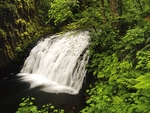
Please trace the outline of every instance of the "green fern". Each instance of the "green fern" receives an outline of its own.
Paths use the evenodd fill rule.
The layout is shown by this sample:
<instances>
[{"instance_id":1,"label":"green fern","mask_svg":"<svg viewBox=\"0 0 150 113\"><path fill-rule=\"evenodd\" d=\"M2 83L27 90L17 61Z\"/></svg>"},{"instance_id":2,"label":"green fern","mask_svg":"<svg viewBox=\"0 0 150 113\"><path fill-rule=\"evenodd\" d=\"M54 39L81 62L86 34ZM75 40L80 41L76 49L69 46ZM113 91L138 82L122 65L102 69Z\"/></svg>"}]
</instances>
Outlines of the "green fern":
<instances>
[{"instance_id":1,"label":"green fern","mask_svg":"<svg viewBox=\"0 0 150 113\"><path fill-rule=\"evenodd\" d=\"M148 90L150 89L150 73L147 73L141 76L136 79L138 82L135 86L135 88L139 89L143 89Z\"/></svg>"}]
</instances>

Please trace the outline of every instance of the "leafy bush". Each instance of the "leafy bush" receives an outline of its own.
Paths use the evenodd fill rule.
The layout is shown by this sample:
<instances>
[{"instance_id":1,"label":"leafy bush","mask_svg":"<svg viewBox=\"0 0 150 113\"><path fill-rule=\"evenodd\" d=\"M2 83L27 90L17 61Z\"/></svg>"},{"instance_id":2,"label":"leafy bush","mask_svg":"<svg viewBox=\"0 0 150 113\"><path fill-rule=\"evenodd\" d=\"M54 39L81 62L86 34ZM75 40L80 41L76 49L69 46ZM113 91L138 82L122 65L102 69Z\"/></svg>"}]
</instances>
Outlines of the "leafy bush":
<instances>
[{"instance_id":1,"label":"leafy bush","mask_svg":"<svg viewBox=\"0 0 150 113\"><path fill-rule=\"evenodd\" d=\"M22 98L22 101L19 105L19 107L17 111L15 112L18 113L51 113L49 112L54 113L64 113L64 110L62 109L57 109L51 104L49 104L43 105L41 109L37 109L39 108L33 104L33 101L36 99L32 97L27 97L29 98Z\"/></svg>"},{"instance_id":2,"label":"leafy bush","mask_svg":"<svg viewBox=\"0 0 150 113\"><path fill-rule=\"evenodd\" d=\"M73 9L73 7L77 7L78 5L77 0L53 0L55 1L51 2L50 6L50 10L48 12L49 22L50 20L54 20L54 22L55 26L57 24L59 24L66 21L67 19L71 19L72 21L73 17L72 7Z\"/></svg>"},{"instance_id":3,"label":"leafy bush","mask_svg":"<svg viewBox=\"0 0 150 113\"><path fill-rule=\"evenodd\" d=\"M150 24L141 19L141 22L135 25L130 27L125 31L124 35L120 35L118 31L111 27L102 27L101 31L96 33L96 32L91 35L90 56L90 61L87 67L91 73L93 71L93 75L97 77L97 81L94 86L87 90L87 94L89 95L89 99L86 102L88 106L81 110L82 113L148 113L150 110L149 108L150 104L149 86L150 84L149 80L150 58L150 52L149 39L150 35L149 30Z\"/></svg>"}]
</instances>

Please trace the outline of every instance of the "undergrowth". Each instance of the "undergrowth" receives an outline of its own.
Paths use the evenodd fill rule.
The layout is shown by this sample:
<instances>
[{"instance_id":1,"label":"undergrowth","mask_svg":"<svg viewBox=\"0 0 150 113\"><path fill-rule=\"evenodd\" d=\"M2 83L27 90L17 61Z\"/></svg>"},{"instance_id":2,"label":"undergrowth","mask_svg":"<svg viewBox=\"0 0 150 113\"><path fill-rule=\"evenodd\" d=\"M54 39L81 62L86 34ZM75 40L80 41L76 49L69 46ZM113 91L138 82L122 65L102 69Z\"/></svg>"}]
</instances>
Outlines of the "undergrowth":
<instances>
[{"instance_id":1,"label":"undergrowth","mask_svg":"<svg viewBox=\"0 0 150 113\"><path fill-rule=\"evenodd\" d=\"M119 37L118 31L114 29L106 30L102 29L102 33L91 35L91 39L92 43L90 48L91 52L90 54L91 58L90 62L87 66L90 72L93 72L93 75L97 77L97 81L94 87L92 87L86 91L90 98L86 102L88 106L81 111L83 113L150 113L150 81L150 30L149 32L150 27L150 23L143 21L146 24L143 26L137 25L130 29L126 31L125 35Z\"/></svg>"}]
</instances>

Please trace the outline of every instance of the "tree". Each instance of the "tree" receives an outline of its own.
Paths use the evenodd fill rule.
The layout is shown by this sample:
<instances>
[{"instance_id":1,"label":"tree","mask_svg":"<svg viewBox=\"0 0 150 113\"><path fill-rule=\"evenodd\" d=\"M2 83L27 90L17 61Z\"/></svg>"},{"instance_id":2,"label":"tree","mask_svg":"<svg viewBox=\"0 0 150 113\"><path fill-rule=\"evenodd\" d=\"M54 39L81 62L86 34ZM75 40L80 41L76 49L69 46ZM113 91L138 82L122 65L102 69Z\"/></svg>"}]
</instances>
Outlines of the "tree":
<instances>
[{"instance_id":1,"label":"tree","mask_svg":"<svg viewBox=\"0 0 150 113\"><path fill-rule=\"evenodd\" d=\"M86 91L89 98L86 102L89 105L80 112L85 113L100 113L98 112L107 113L126 113L124 112L133 113L145 113L149 112L149 108L150 104L149 99L149 88L150 83L148 80L150 70L149 66L150 58L150 52L147 52L150 50L149 39L150 34L149 32L150 22L143 20L143 14L147 13L147 5L148 1L142 1L143 4L137 5L138 2L132 1L131 0L127 1L124 0L120 1L114 0L110 0L112 1L107 1L108 5L104 4L111 10L104 12L108 19L107 24L101 25L101 31L96 33L91 34L90 57L90 61L87 67L90 72L97 78L97 82L93 85ZM116 30L113 26L117 26L115 22L119 22L120 28ZM122 31L121 35L117 30L121 30ZM140 7L144 8L142 13L142 11ZM121 10L116 8L121 7Z\"/></svg>"}]
</instances>

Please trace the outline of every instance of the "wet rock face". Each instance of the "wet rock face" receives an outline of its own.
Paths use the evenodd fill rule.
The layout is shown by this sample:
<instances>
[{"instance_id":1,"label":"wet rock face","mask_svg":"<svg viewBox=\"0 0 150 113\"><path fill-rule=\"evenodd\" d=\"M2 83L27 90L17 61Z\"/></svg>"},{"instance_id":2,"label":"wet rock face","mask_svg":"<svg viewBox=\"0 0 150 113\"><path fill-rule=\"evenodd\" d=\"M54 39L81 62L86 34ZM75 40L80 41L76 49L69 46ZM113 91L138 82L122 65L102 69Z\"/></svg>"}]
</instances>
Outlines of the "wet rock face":
<instances>
[{"instance_id":1,"label":"wet rock face","mask_svg":"<svg viewBox=\"0 0 150 113\"><path fill-rule=\"evenodd\" d=\"M35 12L34 1L32 0L24 1L26 0L9 0L5 1L0 1L0 69L1 69L10 63L13 59L17 58L18 53L20 53L24 48L27 45L33 40L33 38L32 36L36 34L34 27L33 22L31 22L35 17Z\"/></svg>"}]
</instances>

